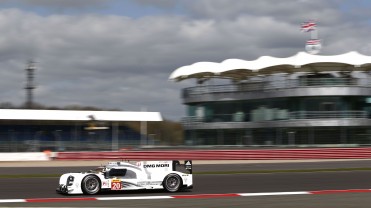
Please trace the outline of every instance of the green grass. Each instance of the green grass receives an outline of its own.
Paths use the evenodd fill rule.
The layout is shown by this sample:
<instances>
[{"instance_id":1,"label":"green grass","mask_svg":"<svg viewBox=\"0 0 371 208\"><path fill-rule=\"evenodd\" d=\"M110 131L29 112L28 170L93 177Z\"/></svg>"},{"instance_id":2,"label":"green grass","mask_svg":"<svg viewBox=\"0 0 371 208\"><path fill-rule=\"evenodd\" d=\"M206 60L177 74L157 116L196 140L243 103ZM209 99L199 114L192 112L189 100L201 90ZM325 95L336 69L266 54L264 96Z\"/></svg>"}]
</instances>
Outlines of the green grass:
<instances>
[{"instance_id":1,"label":"green grass","mask_svg":"<svg viewBox=\"0 0 371 208\"><path fill-rule=\"evenodd\" d=\"M348 171L371 171L371 168L334 168L332 169L298 169L278 170L249 170L243 171L245 170L237 171L212 171L196 172L193 174L198 174L202 175L209 174L253 174L272 173L304 173L309 172L307 173L314 172L329 172Z\"/></svg>"},{"instance_id":2,"label":"green grass","mask_svg":"<svg viewBox=\"0 0 371 208\"><path fill-rule=\"evenodd\" d=\"M366 168L362 167L364 168L344 168L322 169L299 169L277 170L249 170L227 171L203 171L197 172L196 170L193 174L197 175L218 174L259 174L280 173L301 173L322 172L329 172L350 171L371 171L371 166L370 168ZM5 175L0 175L0 178L57 178L61 176L61 174L15 174L9 175L11 174L7 174Z\"/></svg>"},{"instance_id":3,"label":"green grass","mask_svg":"<svg viewBox=\"0 0 371 208\"><path fill-rule=\"evenodd\" d=\"M8 174L4 175L0 175L0 178L54 178L59 177L62 175L60 174L13 174L9 175L11 174Z\"/></svg>"}]
</instances>

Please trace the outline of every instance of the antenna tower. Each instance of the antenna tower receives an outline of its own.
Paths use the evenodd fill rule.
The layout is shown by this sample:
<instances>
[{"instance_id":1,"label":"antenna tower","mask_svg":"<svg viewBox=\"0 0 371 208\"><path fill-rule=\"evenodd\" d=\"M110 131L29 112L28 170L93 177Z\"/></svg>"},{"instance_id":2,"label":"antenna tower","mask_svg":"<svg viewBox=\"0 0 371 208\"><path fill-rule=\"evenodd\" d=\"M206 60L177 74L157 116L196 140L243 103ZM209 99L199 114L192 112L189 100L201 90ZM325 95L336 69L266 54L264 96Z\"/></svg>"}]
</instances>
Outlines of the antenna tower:
<instances>
[{"instance_id":1,"label":"antenna tower","mask_svg":"<svg viewBox=\"0 0 371 208\"><path fill-rule=\"evenodd\" d=\"M24 89L26 90L26 100L25 107L28 109L32 109L33 107L33 90L36 88L34 84L34 73L36 69L35 64L35 62L31 60L32 61L29 61L25 70L26 70L26 85Z\"/></svg>"}]
</instances>

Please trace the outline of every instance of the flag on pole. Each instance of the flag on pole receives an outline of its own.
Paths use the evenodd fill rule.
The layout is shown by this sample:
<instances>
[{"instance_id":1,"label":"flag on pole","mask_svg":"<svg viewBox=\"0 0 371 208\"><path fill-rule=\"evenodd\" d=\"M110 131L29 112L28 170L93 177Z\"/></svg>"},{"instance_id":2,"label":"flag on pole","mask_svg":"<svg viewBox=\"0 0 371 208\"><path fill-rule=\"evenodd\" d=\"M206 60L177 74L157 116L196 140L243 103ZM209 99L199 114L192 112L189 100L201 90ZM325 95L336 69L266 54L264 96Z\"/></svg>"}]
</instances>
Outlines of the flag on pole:
<instances>
[{"instance_id":1,"label":"flag on pole","mask_svg":"<svg viewBox=\"0 0 371 208\"><path fill-rule=\"evenodd\" d=\"M317 45L321 44L321 40L317 39L311 39L307 41L306 44L309 45Z\"/></svg>"},{"instance_id":2,"label":"flag on pole","mask_svg":"<svg viewBox=\"0 0 371 208\"><path fill-rule=\"evenodd\" d=\"M308 32L312 31L316 29L316 23L313 21L308 21L301 24L301 31L304 32Z\"/></svg>"}]
</instances>

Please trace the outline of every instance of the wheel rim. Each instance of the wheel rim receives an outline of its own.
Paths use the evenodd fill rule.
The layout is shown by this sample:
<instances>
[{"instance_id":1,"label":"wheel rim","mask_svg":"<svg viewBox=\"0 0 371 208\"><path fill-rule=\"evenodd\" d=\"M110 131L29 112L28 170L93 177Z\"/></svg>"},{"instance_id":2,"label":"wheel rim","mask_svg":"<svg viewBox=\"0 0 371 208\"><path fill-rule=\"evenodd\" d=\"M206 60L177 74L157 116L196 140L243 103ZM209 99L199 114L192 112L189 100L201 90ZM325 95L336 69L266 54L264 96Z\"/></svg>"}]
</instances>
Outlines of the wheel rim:
<instances>
[{"instance_id":1,"label":"wheel rim","mask_svg":"<svg viewBox=\"0 0 371 208\"><path fill-rule=\"evenodd\" d=\"M179 184L179 180L175 177L170 177L166 182L167 187L171 190L176 190L178 188Z\"/></svg>"},{"instance_id":2,"label":"wheel rim","mask_svg":"<svg viewBox=\"0 0 371 208\"><path fill-rule=\"evenodd\" d=\"M90 193L92 193L96 192L99 188L99 181L98 183L97 179L93 178L88 178L86 181L85 186L86 190Z\"/></svg>"}]
</instances>

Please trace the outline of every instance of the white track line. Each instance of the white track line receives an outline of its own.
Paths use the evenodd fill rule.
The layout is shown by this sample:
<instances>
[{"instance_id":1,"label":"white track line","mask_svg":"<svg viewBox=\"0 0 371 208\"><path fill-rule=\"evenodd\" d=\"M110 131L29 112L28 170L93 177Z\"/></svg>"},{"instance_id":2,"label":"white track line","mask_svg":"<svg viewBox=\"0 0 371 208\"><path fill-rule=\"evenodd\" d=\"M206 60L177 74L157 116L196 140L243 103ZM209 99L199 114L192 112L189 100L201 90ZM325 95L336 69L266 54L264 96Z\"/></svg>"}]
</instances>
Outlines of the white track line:
<instances>
[{"instance_id":1,"label":"white track line","mask_svg":"<svg viewBox=\"0 0 371 208\"><path fill-rule=\"evenodd\" d=\"M169 199L174 197L168 196L145 196L143 197L98 197L95 199L100 200L104 200L102 201L109 200L129 200L146 199Z\"/></svg>"},{"instance_id":2,"label":"white track line","mask_svg":"<svg viewBox=\"0 0 371 208\"><path fill-rule=\"evenodd\" d=\"M240 193L237 195L244 196L250 196L248 197L255 196L269 196L286 195L300 195L311 194L310 192L304 191L299 191L297 192L275 192L259 193Z\"/></svg>"},{"instance_id":3,"label":"white track line","mask_svg":"<svg viewBox=\"0 0 371 208\"><path fill-rule=\"evenodd\" d=\"M161 196L146 196L124 197L97 197L93 198L89 197L73 198L75 197L67 198L69 197L59 198L40 198L18 199L0 199L0 203L22 203L51 202L56 203L61 202L84 201L93 201L98 200L102 201L121 200L129 200L162 199L183 199L212 198L235 197L248 197L271 196L306 195L316 195L333 194L356 193L371 193L371 189L348 189L346 190L330 190L308 191L284 192L272 192L250 193L235 193L213 194L205 194L183 195Z\"/></svg>"},{"instance_id":4,"label":"white track line","mask_svg":"<svg viewBox=\"0 0 371 208\"><path fill-rule=\"evenodd\" d=\"M17 203L22 202L26 202L26 200L24 199L0 199L0 203L16 203L19 202Z\"/></svg>"}]
</instances>

